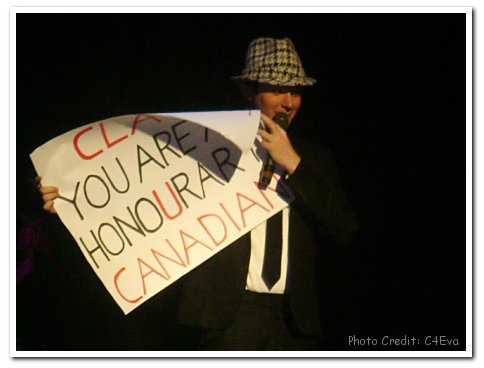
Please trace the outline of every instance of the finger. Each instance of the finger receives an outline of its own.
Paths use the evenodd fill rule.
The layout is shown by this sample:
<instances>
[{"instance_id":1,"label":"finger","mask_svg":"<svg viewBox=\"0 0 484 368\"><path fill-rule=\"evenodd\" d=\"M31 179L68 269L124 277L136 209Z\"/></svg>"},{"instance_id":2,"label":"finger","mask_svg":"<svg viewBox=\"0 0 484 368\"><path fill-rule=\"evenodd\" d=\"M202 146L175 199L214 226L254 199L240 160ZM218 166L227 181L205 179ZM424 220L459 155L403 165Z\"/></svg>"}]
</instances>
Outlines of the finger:
<instances>
[{"instance_id":1,"label":"finger","mask_svg":"<svg viewBox=\"0 0 484 368\"><path fill-rule=\"evenodd\" d=\"M270 142L264 141L262 141L261 144L262 147L268 151L269 151L272 146L271 146Z\"/></svg>"},{"instance_id":2,"label":"finger","mask_svg":"<svg viewBox=\"0 0 484 368\"><path fill-rule=\"evenodd\" d=\"M271 134L268 132L264 130L260 129L259 128L258 133L264 141L270 141L271 137Z\"/></svg>"},{"instance_id":3,"label":"finger","mask_svg":"<svg viewBox=\"0 0 484 368\"><path fill-rule=\"evenodd\" d=\"M58 193L58 188L53 186L49 186L45 187L41 187L40 189L40 192L43 194Z\"/></svg>"},{"instance_id":4,"label":"finger","mask_svg":"<svg viewBox=\"0 0 484 368\"><path fill-rule=\"evenodd\" d=\"M264 124L265 129L270 131L270 132L274 131L274 129L277 125L274 121L267 116L263 114L261 114L261 118Z\"/></svg>"},{"instance_id":5,"label":"finger","mask_svg":"<svg viewBox=\"0 0 484 368\"><path fill-rule=\"evenodd\" d=\"M280 133L285 131L282 127L271 119L266 117L264 121L263 119L266 129L267 129L272 133Z\"/></svg>"},{"instance_id":6,"label":"finger","mask_svg":"<svg viewBox=\"0 0 484 368\"><path fill-rule=\"evenodd\" d=\"M48 194L44 194L42 197L42 199L45 201L43 202L51 201L59 197L59 193L50 193Z\"/></svg>"},{"instance_id":7,"label":"finger","mask_svg":"<svg viewBox=\"0 0 484 368\"><path fill-rule=\"evenodd\" d=\"M47 211L53 214L57 214L57 212L53 201L52 200L52 204L49 210Z\"/></svg>"},{"instance_id":8,"label":"finger","mask_svg":"<svg viewBox=\"0 0 484 368\"><path fill-rule=\"evenodd\" d=\"M43 207L46 211L55 214L57 214L57 212L54 206L54 202L52 201L48 201L50 202L45 203Z\"/></svg>"},{"instance_id":9,"label":"finger","mask_svg":"<svg viewBox=\"0 0 484 368\"><path fill-rule=\"evenodd\" d=\"M49 212L51 212L55 211L54 206L54 202L52 201L48 201L46 202L45 203L43 207L44 209L45 210Z\"/></svg>"}]
</instances>

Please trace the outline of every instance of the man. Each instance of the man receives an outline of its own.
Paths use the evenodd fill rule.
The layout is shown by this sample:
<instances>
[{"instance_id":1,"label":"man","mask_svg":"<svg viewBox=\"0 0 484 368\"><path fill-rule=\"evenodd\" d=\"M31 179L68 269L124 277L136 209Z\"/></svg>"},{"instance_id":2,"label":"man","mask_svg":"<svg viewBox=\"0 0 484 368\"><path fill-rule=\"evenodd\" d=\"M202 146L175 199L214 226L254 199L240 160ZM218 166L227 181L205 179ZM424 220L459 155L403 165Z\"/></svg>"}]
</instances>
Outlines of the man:
<instances>
[{"instance_id":1,"label":"man","mask_svg":"<svg viewBox=\"0 0 484 368\"><path fill-rule=\"evenodd\" d=\"M244 95L254 107L260 109L264 129L259 130L261 145L276 164L276 171L286 177L287 184L295 194L295 200L290 206L266 221L182 278L177 285L181 290L177 315L179 323L200 328L203 332L199 348L205 350L313 350L319 348L320 328L316 277L316 264L318 247L334 246L334 243L349 243L356 229L355 216L341 189L335 164L329 151L311 147L305 143L299 146L292 141L285 130L271 119L278 113L285 113L289 125L293 123L302 102L301 90L317 82L307 77L293 43L288 39L258 38L249 45L245 67L240 76L234 77ZM58 195L56 188L41 187L46 211L55 212L53 201ZM267 268L273 272L271 276L266 275Z\"/></svg>"},{"instance_id":2,"label":"man","mask_svg":"<svg viewBox=\"0 0 484 368\"><path fill-rule=\"evenodd\" d=\"M238 82L243 94L260 111L265 128L257 131L262 139L261 143L280 170L287 175L287 183L296 196L295 202L273 218L282 217L282 228L273 240L269 226L271 219L260 225L183 278L178 318L181 323L204 328L200 349L211 350L313 350L319 347L320 330L315 266L318 247L329 246L329 242L349 243L356 230L355 216L340 187L335 164L328 150L312 149L306 144L296 148L285 130L271 119L277 112L287 114L289 125L293 123L302 101L301 88L315 84L315 80L306 76L299 57L291 40L287 39L258 38L249 45L245 67L241 75L233 78ZM269 284L264 279L263 272L267 259L266 249L275 241L282 249L275 263L281 267L275 285Z\"/></svg>"}]
</instances>

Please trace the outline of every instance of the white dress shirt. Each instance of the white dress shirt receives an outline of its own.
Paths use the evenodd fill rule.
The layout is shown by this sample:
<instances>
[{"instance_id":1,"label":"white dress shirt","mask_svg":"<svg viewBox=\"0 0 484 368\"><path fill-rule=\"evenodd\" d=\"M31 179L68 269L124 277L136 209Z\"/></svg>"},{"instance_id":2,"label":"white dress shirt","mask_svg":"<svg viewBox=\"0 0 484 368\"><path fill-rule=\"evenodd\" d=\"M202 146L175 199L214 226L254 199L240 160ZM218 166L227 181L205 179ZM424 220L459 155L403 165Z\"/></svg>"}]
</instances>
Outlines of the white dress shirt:
<instances>
[{"instance_id":1,"label":"white dress shirt","mask_svg":"<svg viewBox=\"0 0 484 368\"><path fill-rule=\"evenodd\" d=\"M289 216L290 210L289 206L281 210L283 211L282 226L282 240L281 273L281 277L271 290L268 289L262 278L262 272L265 248L265 242L267 222L263 222L251 231L251 252L249 268L247 279L246 289L253 292L268 293L283 294L285 290L288 260L289 226Z\"/></svg>"}]
</instances>

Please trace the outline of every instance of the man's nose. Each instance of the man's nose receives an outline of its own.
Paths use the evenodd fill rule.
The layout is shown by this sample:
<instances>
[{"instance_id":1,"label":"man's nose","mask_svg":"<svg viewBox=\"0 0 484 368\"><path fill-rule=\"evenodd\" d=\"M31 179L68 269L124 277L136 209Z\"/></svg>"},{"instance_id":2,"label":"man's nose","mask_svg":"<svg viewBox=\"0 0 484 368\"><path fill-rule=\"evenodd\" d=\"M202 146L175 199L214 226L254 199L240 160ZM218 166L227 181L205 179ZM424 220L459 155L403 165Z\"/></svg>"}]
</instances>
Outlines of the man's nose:
<instances>
[{"instance_id":1,"label":"man's nose","mask_svg":"<svg viewBox=\"0 0 484 368\"><path fill-rule=\"evenodd\" d=\"M289 109L292 108L292 96L291 92L285 92L283 96L283 105L284 107Z\"/></svg>"}]
</instances>

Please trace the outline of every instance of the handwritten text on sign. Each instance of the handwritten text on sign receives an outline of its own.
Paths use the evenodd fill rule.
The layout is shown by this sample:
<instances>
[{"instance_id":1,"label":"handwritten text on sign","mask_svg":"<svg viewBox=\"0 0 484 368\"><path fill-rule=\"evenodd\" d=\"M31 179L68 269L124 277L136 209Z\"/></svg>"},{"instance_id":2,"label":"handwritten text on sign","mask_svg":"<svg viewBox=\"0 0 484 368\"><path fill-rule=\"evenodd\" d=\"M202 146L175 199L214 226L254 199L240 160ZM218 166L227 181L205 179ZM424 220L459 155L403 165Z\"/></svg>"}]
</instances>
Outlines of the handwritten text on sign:
<instances>
[{"instance_id":1,"label":"handwritten text on sign","mask_svg":"<svg viewBox=\"0 0 484 368\"><path fill-rule=\"evenodd\" d=\"M58 187L62 197L56 200L55 205L60 217L75 239L87 260L112 296L126 314L283 208L293 199L291 192L276 175L269 188L261 190L257 184L265 154L255 139L259 118L259 112L232 111L203 113L131 115L114 118L81 127L48 142L34 151L31 157L44 186L54 185Z\"/></svg>"}]
</instances>

